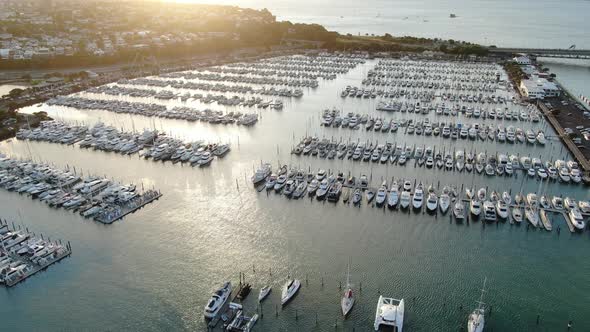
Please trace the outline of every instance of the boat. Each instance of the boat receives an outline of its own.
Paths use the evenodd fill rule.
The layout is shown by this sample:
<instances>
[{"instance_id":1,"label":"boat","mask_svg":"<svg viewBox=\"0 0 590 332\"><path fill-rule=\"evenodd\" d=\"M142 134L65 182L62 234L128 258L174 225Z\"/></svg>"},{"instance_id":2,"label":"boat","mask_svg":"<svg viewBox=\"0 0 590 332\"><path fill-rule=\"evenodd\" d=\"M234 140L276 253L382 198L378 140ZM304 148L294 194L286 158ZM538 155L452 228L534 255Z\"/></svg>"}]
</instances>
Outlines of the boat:
<instances>
[{"instance_id":1,"label":"boat","mask_svg":"<svg viewBox=\"0 0 590 332\"><path fill-rule=\"evenodd\" d=\"M502 219L507 219L509 214L508 207L506 203L502 200L497 200L496 205L496 211L498 216Z\"/></svg>"},{"instance_id":2,"label":"boat","mask_svg":"<svg viewBox=\"0 0 590 332\"><path fill-rule=\"evenodd\" d=\"M408 191L403 190L400 196L400 198L399 203L401 208L405 209L409 207L411 200L411 193Z\"/></svg>"},{"instance_id":3,"label":"boat","mask_svg":"<svg viewBox=\"0 0 590 332\"><path fill-rule=\"evenodd\" d=\"M252 317L244 316L243 310L238 310L233 320L227 326L226 331L251 332L258 319L258 314L254 314ZM233 302L229 305L235 305ZM241 309L241 305L240 308Z\"/></svg>"},{"instance_id":4,"label":"boat","mask_svg":"<svg viewBox=\"0 0 590 332\"><path fill-rule=\"evenodd\" d=\"M289 279L285 284L283 287L281 298L281 303L283 306L287 304L297 293L300 289L301 283L298 279Z\"/></svg>"},{"instance_id":5,"label":"boat","mask_svg":"<svg viewBox=\"0 0 590 332\"><path fill-rule=\"evenodd\" d=\"M455 204L453 209L453 213L457 221L462 221L465 217L465 208L464 204L462 200L458 199Z\"/></svg>"},{"instance_id":6,"label":"boat","mask_svg":"<svg viewBox=\"0 0 590 332\"><path fill-rule=\"evenodd\" d=\"M261 302L269 295L272 289L272 287L267 285L265 286L264 286L260 289L258 297L258 301Z\"/></svg>"},{"instance_id":7,"label":"boat","mask_svg":"<svg viewBox=\"0 0 590 332\"><path fill-rule=\"evenodd\" d=\"M210 319L214 318L226 302L230 295L232 291L232 287L231 282L226 282L221 288L214 292L204 308L204 314L205 318Z\"/></svg>"},{"instance_id":8,"label":"boat","mask_svg":"<svg viewBox=\"0 0 590 332\"><path fill-rule=\"evenodd\" d=\"M268 180L265 185L267 190L271 190L274 189L275 186L277 181L277 175L273 173L269 176Z\"/></svg>"},{"instance_id":9,"label":"boat","mask_svg":"<svg viewBox=\"0 0 590 332\"><path fill-rule=\"evenodd\" d=\"M253 183L255 186L266 180L267 177L271 175L272 167L270 164L266 163L261 165L259 169L257 169L255 173L252 177L251 179Z\"/></svg>"},{"instance_id":10,"label":"boat","mask_svg":"<svg viewBox=\"0 0 590 332\"><path fill-rule=\"evenodd\" d=\"M376 196L376 202L377 206L381 206L384 204L387 197L387 190L386 181L384 181L378 190Z\"/></svg>"},{"instance_id":11,"label":"boat","mask_svg":"<svg viewBox=\"0 0 590 332\"><path fill-rule=\"evenodd\" d=\"M512 210L512 220L519 224L522 222L523 218L523 216L521 208L517 207L513 207Z\"/></svg>"},{"instance_id":12,"label":"boat","mask_svg":"<svg viewBox=\"0 0 590 332\"><path fill-rule=\"evenodd\" d=\"M438 199L437 195L433 192L430 192L428 195L426 202L427 211L430 212L435 212L438 208Z\"/></svg>"},{"instance_id":13,"label":"boat","mask_svg":"<svg viewBox=\"0 0 590 332\"><path fill-rule=\"evenodd\" d=\"M470 204L470 212L473 216L478 217L481 213L481 205L479 200L474 198L475 199L471 199Z\"/></svg>"},{"instance_id":14,"label":"boat","mask_svg":"<svg viewBox=\"0 0 590 332\"><path fill-rule=\"evenodd\" d=\"M362 200L362 191L360 188L356 188L353 194L353 196L352 201L354 205L360 204L360 203Z\"/></svg>"},{"instance_id":15,"label":"boat","mask_svg":"<svg viewBox=\"0 0 590 332\"><path fill-rule=\"evenodd\" d=\"M422 208L424 197L423 187L421 183L417 185L415 190L414 193L412 201L412 205L414 209L418 210Z\"/></svg>"},{"instance_id":16,"label":"boat","mask_svg":"<svg viewBox=\"0 0 590 332\"><path fill-rule=\"evenodd\" d=\"M551 231L552 229L552 223L551 221L548 217L546 212L544 209L540 209L539 212L540 218L543 226L547 231Z\"/></svg>"},{"instance_id":17,"label":"boat","mask_svg":"<svg viewBox=\"0 0 590 332\"><path fill-rule=\"evenodd\" d=\"M398 203L399 199L399 188L398 183L394 181L391 186L389 191L388 198L388 207L391 209L395 207Z\"/></svg>"},{"instance_id":18,"label":"boat","mask_svg":"<svg viewBox=\"0 0 590 332\"><path fill-rule=\"evenodd\" d=\"M324 178L320 183L318 188L316 191L316 196L318 200L324 199L326 196L329 190L330 185L329 184L328 179L326 179Z\"/></svg>"},{"instance_id":19,"label":"boat","mask_svg":"<svg viewBox=\"0 0 590 332\"><path fill-rule=\"evenodd\" d=\"M563 200L562 198L558 196L554 196L551 201L553 208L557 210L562 210L564 209L564 205Z\"/></svg>"},{"instance_id":20,"label":"boat","mask_svg":"<svg viewBox=\"0 0 590 332\"><path fill-rule=\"evenodd\" d=\"M330 188L328 192L327 197L328 201L333 202L337 202L339 199L342 192L343 187L342 183L337 181Z\"/></svg>"},{"instance_id":21,"label":"boat","mask_svg":"<svg viewBox=\"0 0 590 332\"><path fill-rule=\"evenodd\" d=\"M585 230L584 229L586 224L579 209L577 208L572 208L568 213L568 217L572 225L579 231Z\"/></svg>"},{"instance_id":22,"label":"boat","mask_svg":"<svg viewBox=\"0 0 590 332\"><path fill-rule=\"evenodd\" d=\"M274 186L274 190L277 192L279 192L283 189L286 184L287 180L288 179L286 174L282 174L280 175L279 175Z\"/></svg>"},{"instance_id":23,"label":"boat","mask_svg":"<svg viewBox=\"0 0 590 332\"><path fill-rule=\"evenodd\" d=\"M484 279L484 284L480 298L478 302L478 307L469 315L468 320L468 332L483 332L485 323L485 304L483 301L483 297L485 290L486 279Z\"/></svg>"},{"instance_id":24,"label":"boat","mask_svg":"<svg viewBox=\"0 0 590 332\"><path fill-rule=\"evenodd\" d=\"M292 196L297 199L303 196L304 195L308 185L306 181L300 181L297 186Z\"/></svg>"},{"instance_id":25,"label":"boat","mask_svg":"<svg viewBox=\"0 0 590 332\"><path fill-rule=\"evenodd\" d=\"M319 187L320 183L317 179L314 178L309 184L307 189L309 197L315 195L316 192Z\"/></svg>"},{"instance_id":26,"label":"boat","mask_svg":"<svg viewBox=\"0 0 590 332\"><path fill-rule=\"evenodd\" d=\"M346 288L343 295L341 299L341 310L344 317L346 317L352 308L354 304L355 300L352 289L350 283L350 263L348 266Z\"/></svg>"},{"instance_id":27,"label":"boat","mask_svg":"<svg viewBox=\"0 0 590 332\"><path fill-rule=\"evenodd\" d=\"M402 332L403 327L404 309L404 300L385 297L381 295L379 298L376 310L374 325L374 330L379 331L383 327L390 327L396 332Z\"/></svg>"},{"instance_id":28,"label":"boat","mask_svg":"<svg viewBox=\"0 0 590 332\"><path fill-rule=\"evenodd\" d=\"M446 213L450 205L451 200L448 187L444 187L442 193L439 198L439 207L441 211L443 214Z\"/></svg>"},{"instance_id":29,"label":"boat","mask_svg":"<svg viewBox=\"0 0 590 332\"><path fill-rule=\"evenodd\" d=\"M487 221L493 222L497 220L496 210L493 203L490 201L485 201L483 205L484 219Z\"/></svg>"},{"instance_id":30,"label":"boat","mask_svg":"<svg viewBox=\"0 0 590 332\"><path fill-rule=\"evenodd\" d=\"M535 208L530 207L526 206L528 207L525 207L525 216L528 221L534 226L532 227L538 227L539 221L538 213L537 212Z\"/></svg>"},{"instance_id":31,"label":"boat","mask_svg":"<svg viewBox=\"0 0 590 332\"><path fill-rule=\"evenodd\" d=\"M375 196L375 191L372 189L370 188L366 190L365 194L367 201L367 203L370 203L373 199Z\"/></svg>"}]
</instances>

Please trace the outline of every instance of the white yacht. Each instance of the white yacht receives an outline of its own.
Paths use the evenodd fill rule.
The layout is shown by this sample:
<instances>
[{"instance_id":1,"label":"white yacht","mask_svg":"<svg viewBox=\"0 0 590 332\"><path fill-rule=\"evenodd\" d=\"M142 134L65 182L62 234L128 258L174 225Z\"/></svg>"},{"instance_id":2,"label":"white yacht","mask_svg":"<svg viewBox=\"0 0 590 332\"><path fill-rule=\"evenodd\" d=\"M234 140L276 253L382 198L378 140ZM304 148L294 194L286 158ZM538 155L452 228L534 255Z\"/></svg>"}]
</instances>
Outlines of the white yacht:
<instances>
[{"instance_id":1,"label":"white yacht","mask_svg":"<svg viewBox=\"0 0 590 332\"><path fill-rule=\"evenodd\" d=\"M450 205L451 200L448 187L444 187L443 190L443 191L439 198L439 205L440 209L443 214L446 213Z\"/></svg>"},{"instance_id":2,"label":"white yacht","mask_svg":"<svg viewBox=\"0 0 590 332\"><path fill-rule=\"evenodd\" d=\"M485 315L485 304L483 301L483 295L485 291L485 287L486 279L484 279L484 286L481 293L480 300L476 303L478 303L478 307L469 315L468 322L468 332L483 332L485 321L484 317Z\"/></svg>"},{"instance_id":3,"label":"white yacht","mask_svg":"<svg viewBox=\"0 0 590 332\"><path fill-rule=\"evenodd\" d=\"M388 298L380 296L378 301L375 318L374 325L374 330L379 331L381 327L390 327L396 332L402 332L403 327L404 307L404 301L402 298L401 300L392 298Z\"/></svg>"},{"instance_id":4,"label":"white yacht","mask_svg":"<svg viewBox=\"0 0 590 332\"><path fill-rule=\"evenodd\" d=\"M518 207L513 207L512 210L512 219L516 222L520 224L522 222L523 218L522 210Z\"/></svg>"},{"instance_id":5,"label":"white yacht","mask_svg":"<svg viewBox=\"0 0 590 332\"><path fill-rule=\"evenodd\" d=\"M412 201L412 205L414 209L421 209L421 208L423 204L424 196L423 187L421 183L417 185L415 190L414 193Z\"/></svg>"},{"instance_id":6,"label":"white yacht","mask_svg":"<svg viewBox=\"0 0 590 332\"><path fill-rule=\"evenodd\" d=\"M497 200L496 205L496 210L497 214L501 219L505 219L508 218L509 211L508 210L507 204L502 200Z\"/></svg>"},{"instance_id":7,"label":"white yacht","mask_svg":"<svg viewBox=\"0 0 590 332\"><path fill-rule=\"evenodd\" d=\"M252 177L251 179L254 185L257 185L263 181L271 174L272 168L270 164L266 163L261 165L259 169L257 169L255 173Z\"/></svg>"},{"instance_id":8,"label":"white yacht","mask_svg":"<svg viewBox=\"0 0 590 332\"><path fill-rule=\"evenodd\" d=\"M204 314L205 318L210 319L214 318L226 302L230 295L232 290L231 282L226 282L221 288L214 292L207 304L204 308Z\"/></svg>"},{"instance_id":9,"label":"white yacht","mask_svg":"<svg viewBox=\"0 0 590 332\"><path fill-rule=\"evenodd\" d=\"M475 199L471 199L470 204L470 211L473 216L478 217L481 213L481 206L480 201L474 198Z\"/></svg>"},{"instance_id":10,"label":"white yacht","mask_svg":"<svg viewBox=\"0 0 590 332\"><path fill-rule=\"evenodd\" d=\"M495 209L494 204L490 201L485 201L483 205L484 218L486 221L490 221L492 222L497 220L496 210Z\"/></svg>"},{"instance_id":11,"label":"white yacht","mask_svg":"<svg viewBox=\"0 0 590 332\"><path fill-rule=\"evenodd\" d=\"M376 196L376 203L378 206L382 206L384 203L387 197L387 190L386 181L384 181L378 190Z\"/></svg>"},{"instance_id":12,"label":"white yacht","mask_svg":"<svg viewBox=\"0 0 590 332\"><path fill-rule=\"evenodd\" d=\"M409 191L405 191L405 190L401 192L399 203L401 207L405 209L409 207L411 199L411 195Z\"/></svg>"},{"instance_id":13,"label":"white yacht","mask_svg":"<svg viewBox=\"0 0 590 332\"><path fill-rule=\"evenodd\" d=\"M461 199L457 199L453 211L454 216L457 221L462 221L465 217L465 207L463 202Z\"/></svg>"},{"instance_id":14,"label":"white yacht","mask_svg":"<svg viewBox=\"0 0 590 332\"><path fill-rule=\"evenodd\" d=\"M437 195L433 192L432 192L428 194L428 195L426 203L427 210L430 212L434 212L437 210L438 206L438 199Z\"/></svg>"},{"instance_id":15,"label":"white yacht","mask_svg":"<svg viewBox=\"0 0 590 332\"><path fill-rule=\"evenodd\" d=\"M300 288L301 284L300 280L296 279L289 279L285 284L283 287L281 298L281 303L283 306L287 304L296 294Z\"/></svg>"},{"instance_id":16,"label":"white yacht","mask_svg":"<svg viewBox=\"0 0 590 332\"><path fill-rule=\"evenodd\" d=\"M388 196L388 206L389 208L393 208L398 204L399 198L399 188L397 182L393 182L390 188Z\"/></svg>"},{"instance_id":17,"label":"white yacht","mask_svg":"<svg viewBox=\"0 0 590 332\"><path fill-rule=\"evenodd\" d=\"M568 216L570 220L570 221L577 230L580 231L584 230L585 226L586 225L582 215L579 210L579 209L575 208L570 210L569 209Z\"/></svg>"}]
</instances>

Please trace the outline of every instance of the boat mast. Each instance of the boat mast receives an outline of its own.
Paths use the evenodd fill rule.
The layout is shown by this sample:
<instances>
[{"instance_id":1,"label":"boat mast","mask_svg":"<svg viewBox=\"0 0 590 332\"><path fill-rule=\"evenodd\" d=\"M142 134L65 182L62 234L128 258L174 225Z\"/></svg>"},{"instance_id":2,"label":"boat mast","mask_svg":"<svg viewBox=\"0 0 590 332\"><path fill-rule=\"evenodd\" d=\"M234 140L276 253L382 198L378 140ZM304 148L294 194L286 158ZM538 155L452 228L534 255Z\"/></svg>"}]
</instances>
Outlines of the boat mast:
<instances>
[{"instance_id":1,"label":"boat mast","mask_svg":"<svg viewBox=\"0 0 590 332\"><path fill-rule=\"evenodd\" d=\"M484 280L483 288L480 290L482 291L481 293L480 300L478 302L478 308L479 310L483 310L485 309L483 305L486 304L483 302L483 298L485 291L485 286L487 279L487 277L485 277Z\"/></svg>"}]
</instances>

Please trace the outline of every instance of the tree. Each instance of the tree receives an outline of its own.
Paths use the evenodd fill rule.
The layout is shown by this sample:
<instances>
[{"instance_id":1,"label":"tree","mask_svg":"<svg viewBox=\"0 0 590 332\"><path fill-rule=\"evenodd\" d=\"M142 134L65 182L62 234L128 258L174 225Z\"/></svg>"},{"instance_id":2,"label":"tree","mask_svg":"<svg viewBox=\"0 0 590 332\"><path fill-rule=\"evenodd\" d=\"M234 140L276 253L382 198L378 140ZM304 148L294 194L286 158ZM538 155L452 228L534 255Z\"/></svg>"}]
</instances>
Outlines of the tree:
<instances>
[{"instance_id":1,"label":"tree","mask_svg":"<svg viewBox=\"0 0 590 332\"><path fill-rule=\"evenodd\" d=\"M24 91L25 90L18 88L14 88L16 89L12 89L9 93L9 95L11 98L15 98L21 96Z\"/></svg>"}]
</instances>

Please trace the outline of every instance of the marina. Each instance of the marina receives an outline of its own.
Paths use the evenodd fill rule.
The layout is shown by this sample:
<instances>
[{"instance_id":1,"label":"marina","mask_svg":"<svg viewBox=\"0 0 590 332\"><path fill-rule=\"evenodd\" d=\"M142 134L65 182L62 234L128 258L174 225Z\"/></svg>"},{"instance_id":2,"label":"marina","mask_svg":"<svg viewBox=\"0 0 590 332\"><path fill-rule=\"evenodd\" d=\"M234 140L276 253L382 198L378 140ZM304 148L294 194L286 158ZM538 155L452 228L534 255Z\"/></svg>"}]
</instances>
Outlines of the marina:
<instances>
[{"instance_id":1,"label":"marina","mask_svg":"<svg viewBox=\"0 0 590 332\"><path fill-rule=\"evenodd\" d=\"M292 154L299 156L308 156L331 160L349 160L353 162L368 162L387 167L405 166L412 163L414 168L421 167L435 171L445 171L460 172L484 175L489 177L498 176L517 177L518 173L540 181L546 180L558 181L565 184L590 183L588 177L582 176L582 172L576 162L572 160L548 160L544 161L536 157L527 156L519 153L511 154L500 152L477 151L472 149L466 151L455 148L431 146L402 143L371 141L345 141L341 138L337 140L333 139L319 139L315 137L304 137L296 147L292 149Z\"/></svg>"},{"instance_id":2,"label":"marina","mask_svg":"<svg viewBox=\"0 0 590 332\"><path fill-rule=\"evenodd\" d=\"M162 134L155 130L145 130L141 133L119 132L116 128L99 123L91 128L79 125L72 125L58 121L49 121L41 124L40 128L32 129L20 129L16 136L19 139L43 141L72 145L76 143L78 147L109 152L115 152L124 155L130 155L138 153L145 159L150 159L154 161L168 161L186 163L192 166L208 167L215 158L223 158L230 150L229 144L208 144L202 141L188 143Z\"/></svg>"},{"instance_id":3,"label":"marina","mask_svg":"<svg viewBox=\"0 0 590 332\"><path fill-rule=\"evenodd\" d=\"M62 244L61 240L55 241L49 239L44 239L43 235L36 235L28 230L28 228L23 229L19 226L17 229L14 224L9 225L7 221L0 219L0 283L7 287L12 287L41 271L71 255L71 247L69 243Z\"/></svg>"},{"instance_id":4,"label":"marina","mask_svg":"<svg viewBox=\"0 0 590 332\"><path fill-rule=\"evenodd\" d=\"M137 210L162 196L160 192L150 189L141 191L134 185L121 185L108 179L94 176L87 176L77 175L76 171L54 169L45 164L38 164L30 161L13 159L3 156L0 160L0 187L6 190L28 196L43 202L50 207L61 208L75 212L86 218L91 218L104 224L110 224Z\"/></svg>"},{"instance_id":5,"label":"marina","mask_svg":"<svg viewBox=\"0 0 590 332\"><path fill-rule=\"evenodd\" d=\"M108 85L120 88L156 91L136 96L83 92L22 111L43 110L58 121L44 125L36 133L23 131L20 138L0 144L0 150L14 158L36 159L62 170L73 165L89 174L107 174L126 183L143 183L167 193L143 211L127 215L129 221L101 229L90 223L71 222L79 216L39 206L23 196L0 190L0 195L14 213L47 214L58 232L69 238L85 238L78 269L112 259L111 266L92 275L67 271L62 278L90 285L65 306L79 308L79 315L87 318L81 325L117 329L126 320L128 329L215 330L368 330L387 322L401 330L454 330L479 320L471 314L485 314L486 330L556 330L574 318L577 326L584 327L583 311L566 308L567 296L576 297L570 282L586 285L586 266L572 270L575 259L563 253L586 248L589 197L583 174L575 172L576 162L537 110L521 104L502 80L503 72L494 65L455 61L456 68L490 67L489 82L478 81L475 72L463 86L450 83L449 95L443 96L444 84L432 76L409 88L416 93L401 95L402 86L385 85L376 89L400 88L398 96L340 97L346 86L358 86L381 61L360 57L329 66L329 61L358 57L333 56L328 62L320 55L316 65L309 60L275 59L176 73ZM97 123L100 130L118 127L112 141L170 132L187 139L167 142L185 146L200 140L233 143L224 161L198 172L168 163L147 163L139 158L121 158L122 149L95 148L98 138L89 140L89 148L73 148L67 144L81 146ZM263 112L264 98L248 107L249 95L234 105L214 102L205 107L184 84L189 81L227 86L303 90L302 98L271 96L282 103L282 112ZM211 114L257 112L255 127L210 125L209 121L190 120L182 109L170 117L158 115L176 107L200 110L210 107ZM562 293L552 308L540 307L531 295L538 290L538 276L548 269L557 269L558 279L549 278L548 293ZM90 281L98 279L106 286L107 297L119 300L126 314L109 305L93 316L89 299L99 289ZM485 276L494 291L486 295L486 307L474 307L473 299ZM380 102L401 104L399 112L375 109ZM357 119L360 131L341 126L345 117ZM445 107L457 110L456 119L444 118ZM501 107L503 119L488 114ZM227 284L241 270L239 284ZM472 103L472 115L468 115L469 99L484 98ZM370 91L378 85L367 81L363 88ZM213 309L211 320L205 319L208 305ZM51 295L68 290L59 284ZM514 130L514 143L510 143L507 135ZM468 84L484 89L471 91ZM479 118L474 117L476 107L481 111ZM145 133L131 128L150 128ZM332 104L328 113L318 112ZM144 156L145 148L133 153ZM95 112L106 106L110 112ZM167 319L156 318L165 311ZM347 61L350 68L338 68ZM537 314L544 318L536 325Z\"/></svg>"},{"instance_id":6,"label":"marina","mask_svg":"<svg viewBox=\"0 0 590 332\"><path fill-rule=\"evenodd\" d=\"M266 191L267 195L274 193L293 200L306 199L337 203L341 200L344 205L359 207L363 205L384 210L406 213L427 213L435 217L447 215L459 223L482 220L489 222L507 222L520 225L523 220L522 213L524 208L527 224L527 231L530 226L552 231L552 220L555 214L564 216L567 225L571 232L585 231L587 227L584 218L590 216L590 202L567 197L542 195L519 192L513 195L508 191L492 190L488 187L476 188L458 188L453 184L425 183L416 179L381 179L380 186L373 186L372 176L364 174L354 175L320 169L315 173L283 165L273 174L271 164L262 164L251 179L258 192ZM479 212L482 204L484 213Z\"/></svg>"}]
</instances>

